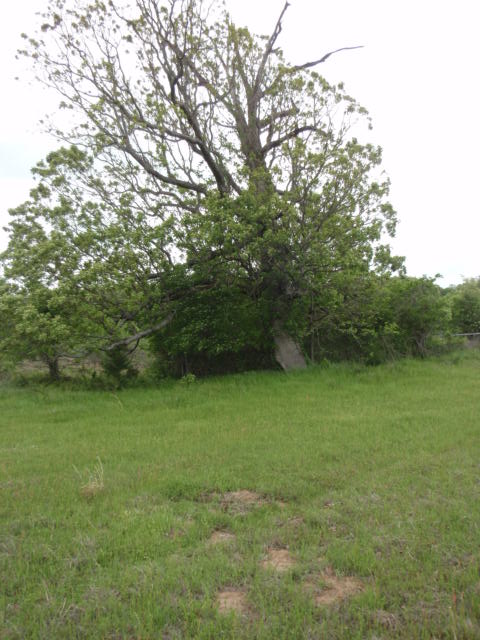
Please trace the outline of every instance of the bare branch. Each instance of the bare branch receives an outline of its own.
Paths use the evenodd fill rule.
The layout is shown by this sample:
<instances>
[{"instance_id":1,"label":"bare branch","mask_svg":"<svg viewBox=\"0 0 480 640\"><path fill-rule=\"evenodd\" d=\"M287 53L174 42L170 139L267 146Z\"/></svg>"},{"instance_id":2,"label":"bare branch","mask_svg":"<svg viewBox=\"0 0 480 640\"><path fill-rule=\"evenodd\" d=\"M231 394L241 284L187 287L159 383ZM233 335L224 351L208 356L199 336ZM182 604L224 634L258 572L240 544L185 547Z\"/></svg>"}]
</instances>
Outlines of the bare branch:
<instances>
[{"instance_id":1,"label":"bare branch","mask_svg":"<svg viewBox=\"0 0 480 640\"><path fill-rule=\"evenodd\" d=\"M148 329L144 330L126 338L115 342L106 347L104 351L110 351L120 346L127 345L139 340L150 335L168 325L172 320L175 314L171 313L159 323Z\"/></svg>"},{"instance_id":2,"label":"bare branch","mask_svg":"<svg viewBox=\"0 0 480 640\"><path fill-rule=\"evenodd\" d=\"M268 153L272 149L281 146L285 142L291 139L298 137L302 133L309 131L316 131L319 129L313 125L304 125L304 126L296 128L284 135L279 138L268 143L264 146L262 150L264 154Z\"/></svg>"},{"instance_id":3,"label":"bare branch","mask_svg":"<svg viewBox=\"0 0 480 640\"><path fill-rule=\"evenodd\" d=\"M282 21L285 13L290 5L287 0L278 19L273 32L268 41L256 75L254 86L254 95L258 95L260 87L262 83L265 71L265 69L268 59L272 52L276 41L282 30Z\"/></svg>"},{"instance_id":4,"label":"bare branch","mask_svg":"<svg viewBox=\"0 0 480 640\"><path fill-rule=\"evenodd\" d=\"M259 129L264 129L277 121L289 117L297 116L300 110L297 106L294 106L289 109L273 112L267 117L258 122Z\"/></svg>"},{"instance_id":5,"label":"bare branch","mask_svg":"<svg viewBox=\"0 0 480 640\"><path fill-rule=\"evenodd\" d=\"M124 151L134 158L148 173L162 182L201 194L206 195L207 191L205 186L185 181L169 176L162 174L156 170L145 156L135 150L129 141L124 141Z\"/></svg>"},{"instance_id":6,"label":"bare branch","mask_svg":"<svg viewBox=\"0 0 480 640\"><path fill-rule=\"evenodd\" d=\"M296 65L290 69L296 71L301 70L313 67L326 61L332 55L341 51L359 49L365 46L361 45L359 46L347 47L343 47L325 54L323 57L315 61L305 63L301 65Z\"/></svg>"}]
</instances>

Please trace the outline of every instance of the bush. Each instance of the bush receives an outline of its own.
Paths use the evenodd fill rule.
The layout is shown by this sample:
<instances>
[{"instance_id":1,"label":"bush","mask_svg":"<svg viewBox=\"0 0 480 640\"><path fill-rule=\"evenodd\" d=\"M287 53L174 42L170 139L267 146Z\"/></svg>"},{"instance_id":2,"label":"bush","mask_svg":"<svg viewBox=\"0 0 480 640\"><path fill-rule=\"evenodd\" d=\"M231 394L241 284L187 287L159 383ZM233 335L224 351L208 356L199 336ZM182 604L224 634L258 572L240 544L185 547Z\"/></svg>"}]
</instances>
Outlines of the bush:
<instances>
[{"instance_id":1,"label":"bush","mask_svg":"<svg viewBox=\"0 0 480 640\"><path fill-rule=\"evenodd\" d=\"M219 287L192 294L188 301L178 304L174 320L151 339L151 350L156 358L152 368L157 378L170 376L180 378L190 373L200 376L234 373L257 369L275 368L273 339L271 333L270 323L261 301L253 300L234 287Z\"/></svg>"},{"instance_id":2,"label":"bush","mask_svg":"<svg viewBox=\"0 0 480 640\"><path fill-rule=\"evenodd\" d=\"M305 350L310 353L311 360L318 362L325 358L335 361L350 360L362 361L368 364L378 364L390 359L405 356L426 356L432 346L435 335L448 331L449 323L449 312L448 301L433 279L425 278L398 277L382 278L369 274L363 277L343 281L329 300L319 300L312 312L313 319L310 330L304 340Z\"/></svg>"},{"instance_id":3,"label":"bush","mask_svg":"<svg viewBox=\"0 0 480 640\"><path fill-rule=\"evenodd\" d=\"M102 359L102 366L103 370L108 377L114 380L117 384L121 384L136 377L138 373L137 369L132 365L130 353L125 345L121 345L104 352Z\"/></svg>"},{"instance_id":4,"label":"bush","mask_svg":"<svg viewBox=\"0 0 480 640\"><path fill-rule=\"evenodd\" d=\"M452 295L452 331L459 333L480 333L480 279L469 279L462 284L456 287Z\"/></svg>"}]
</instances>

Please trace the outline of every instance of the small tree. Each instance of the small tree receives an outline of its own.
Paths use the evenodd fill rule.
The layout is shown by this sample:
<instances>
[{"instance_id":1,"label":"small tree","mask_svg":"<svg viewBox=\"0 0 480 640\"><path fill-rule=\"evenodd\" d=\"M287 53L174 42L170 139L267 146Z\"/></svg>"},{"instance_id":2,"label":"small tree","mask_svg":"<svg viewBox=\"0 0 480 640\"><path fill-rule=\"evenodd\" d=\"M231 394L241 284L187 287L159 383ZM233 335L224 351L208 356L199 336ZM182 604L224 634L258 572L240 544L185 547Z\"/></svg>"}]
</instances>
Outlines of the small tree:
<instances>
[{"instance_id":1,"label":"small tree","mask_svg":"<svg viewBox=\"0 0 480 640\"><path fill-rule=\"evenodd\" d=\"M131 360L131 355L125 345L120 345L106 351L103 356L102 363L103 369L106 374L112 378L119 384L128 379L134 378L138 372Z\"/></svg>"},{"instance_id":2,"label":"small tree","mask_svg":"<svg viewBox=\"0 0 480 640\"><path fill-rule=\"evenodd\" d=\"M65 314L65 305L69 305L60 293L40 286L33 290L26 291L3 283L0 287L0 350L4 363L14 364L25 360L40 361L48 367L50 379L54 382L60 378L59 360L61 356L72 352L78 345L78 332L79 322L75 321L73 326L68 320L72 318L71 309Z\"/></svg>"}]
</instances>

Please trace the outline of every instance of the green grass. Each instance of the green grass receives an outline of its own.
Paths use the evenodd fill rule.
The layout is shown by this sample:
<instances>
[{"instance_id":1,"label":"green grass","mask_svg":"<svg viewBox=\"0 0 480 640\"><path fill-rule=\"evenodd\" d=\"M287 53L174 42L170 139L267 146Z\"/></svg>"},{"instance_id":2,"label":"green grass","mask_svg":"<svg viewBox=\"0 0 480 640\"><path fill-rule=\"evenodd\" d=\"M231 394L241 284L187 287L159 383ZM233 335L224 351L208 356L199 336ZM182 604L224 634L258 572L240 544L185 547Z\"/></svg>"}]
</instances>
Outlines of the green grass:
<instances>
[{"instance_id":1,"label":"green grass","mask_svg":"<svg viewBox=\"0 0 480 640\"><path fill-rule=\"evenodd\" d=\"M105 392L70 391L52 387L0 388L0 638L161 638L309 639L324 638L480 638L480 358L478 354L422 362L408 361L376 368L337 366L292 374L256 373L199 381L193 384L167 383L155 388ZM303 585L328 566L339 576L354 576L363 582L364 590L328 607L318 607ZM216 605L217 592L230 587L245 588L249 614L221 614ZM293 569L280 575L261 566L269 547L288 548L296 563ZM222 493L242 489L258 492L263 502L243 507L222 503ZM208 544L216 529L228 530L236 539L223 545ZM93 480L98 482L94 491L84 490Z\"/></svg>"}]
</instances>

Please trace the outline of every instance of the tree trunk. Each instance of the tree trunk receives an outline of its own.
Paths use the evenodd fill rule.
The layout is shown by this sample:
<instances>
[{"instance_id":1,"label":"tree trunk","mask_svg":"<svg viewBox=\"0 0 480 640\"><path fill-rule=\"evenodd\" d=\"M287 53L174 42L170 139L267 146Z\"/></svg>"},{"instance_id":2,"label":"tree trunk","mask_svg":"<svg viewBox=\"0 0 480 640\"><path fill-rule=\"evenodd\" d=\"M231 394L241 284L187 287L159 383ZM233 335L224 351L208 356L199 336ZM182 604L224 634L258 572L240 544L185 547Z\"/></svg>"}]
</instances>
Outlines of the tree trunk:
<instances>
[{"instance_id":1,"label":"tree trunk","mask_svg":"<svg viewBox=\"0 0 480 640\"><path fill-rule=\"evenodd\" d=\"M305 359L299 346L287 332L283 328L279 321L274 321L275 358L284 371L289 371L301 369L305 369L307 365Z\"/></svg>"},{"instance_id":2,"label":"tree trunk","mask_svg":"<svg viewBox=\"0 0 480 640\"><path fill-rule=\"evenodd\" d=\"M54 382L58 381L60 379L60 375L59 364L58 358L49 358L45 360L49 370L49 372L50 380Z\"/></svg>"}]
</instances>

